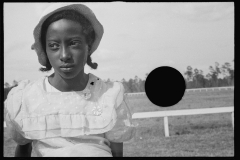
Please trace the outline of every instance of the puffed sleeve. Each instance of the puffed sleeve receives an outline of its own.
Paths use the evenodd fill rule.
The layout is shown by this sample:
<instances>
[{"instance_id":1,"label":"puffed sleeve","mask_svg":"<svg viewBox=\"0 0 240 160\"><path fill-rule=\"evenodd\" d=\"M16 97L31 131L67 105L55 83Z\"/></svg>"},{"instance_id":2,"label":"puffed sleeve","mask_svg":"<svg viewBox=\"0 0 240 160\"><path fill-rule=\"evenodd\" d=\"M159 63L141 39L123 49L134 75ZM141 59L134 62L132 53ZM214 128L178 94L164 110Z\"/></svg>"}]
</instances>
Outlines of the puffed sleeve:
<instances>
[{"instance_id":1,"label":"puffed sleeve","mask_svg":"<svg viewBox=\"0 0 240 160\"><path fill-rule=\"evenodd\" d=\"M25 80L21 82L20 81L18 86L11 89L4 103L4 107L6 111L6 115L5 119L7 128L7 132L12 139L18 144L20 145L24 145L28 143L32 142L32 140L27 139L23 137L24 133L21 130L21 128L15 120L18 116L21 109L23 92L24 92L24 88L31 82L29 80Z\"/></svg>"},{"instance_id":2,"label":"puffed sleeve","mask_svg":"<svg viewBox=\"0 0 240 160\"><path fill-rule=\"evenodd\" d=\"M110 141L113 142L118 143L122 142L127 141L133 138L135 134L136 130L136 129L132 122L132 115L130 109L128 105L128 101L127 97L124 93L124 88L122 84L122 83L119 82L120 88L120 90L116 99L115 104L117 119L117 120L113 128L109 131L105 133L105 137Z\"/></svg>"}]
</instances>

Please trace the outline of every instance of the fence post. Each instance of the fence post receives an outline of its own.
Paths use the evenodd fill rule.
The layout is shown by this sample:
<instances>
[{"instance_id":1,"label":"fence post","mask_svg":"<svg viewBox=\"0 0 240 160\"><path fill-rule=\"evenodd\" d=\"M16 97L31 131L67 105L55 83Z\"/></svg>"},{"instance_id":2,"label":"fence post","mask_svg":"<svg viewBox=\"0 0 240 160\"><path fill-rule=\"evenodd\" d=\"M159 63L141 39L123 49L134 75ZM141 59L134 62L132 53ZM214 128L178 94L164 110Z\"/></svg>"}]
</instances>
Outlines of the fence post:
<instances>
[{"instance_id":1,"label":"fence post","mask_svg":"<svg viewBox=\"0 0 240 160\"><path fill-rule=\"evenodd\" d=\"M165 137L169 137L169 130L168 121L168 117L164 117L164 125Z\"/></svg>"}]
</instances>

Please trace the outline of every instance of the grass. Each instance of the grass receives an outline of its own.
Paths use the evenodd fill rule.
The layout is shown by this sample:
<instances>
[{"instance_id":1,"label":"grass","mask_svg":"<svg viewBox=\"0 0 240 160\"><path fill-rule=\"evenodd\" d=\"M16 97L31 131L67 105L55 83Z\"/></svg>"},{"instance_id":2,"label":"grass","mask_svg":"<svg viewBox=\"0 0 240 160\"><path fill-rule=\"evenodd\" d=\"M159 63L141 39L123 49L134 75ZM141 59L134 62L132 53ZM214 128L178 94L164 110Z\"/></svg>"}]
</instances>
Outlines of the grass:
<instances>
[{"instance_id":1,"label":"grass","mask_svg":"<svg viewBox=\"0 0 240 160\"><path fill-rule=\"evenodd\" d=\"M198 92L189 92L185 93L185 94L181 101L175 105L170 107L159 107L155 105L148 100L146 96L128 97L129 105L132 111L132 113L140 112L155 111L172 110L187 109L208 108L216 107L220 107L233 106L234 91L228 91L222 90L224 91L218 91ZM161 100L161 97L159 97L159 100Z\"/></svg>"},{"instance_id":2,"label":"grass","mask_svg":"<svg viewBox=\"0 0 240 160\"><path fill-rule=\"evenodd\" d=\"M136 157L134 156L142 157L183 157L193 157L197 156L206 157L214 157L218 156L223 157L234 156L234 146L233 148L234 137L233 132L231 127L223 125L217 126L210 126L210 127L202 125L202 127L196 127L196 124L189 127L183 125L178 127L171 127L170 137L164 137L164 132L161 126L152 127L152 129L144 127L138 128L137 135L131 142L125 143L124 148L124 157Z\"/></svg>"},{"instance_id":3,"label":"grass","mask_svg":"<svg viewBox=\"0 0 240 160\"><path fill-rule=\"evenodd\" d=\"M196 115L169 117L169 125L170 137L165 137L164 134L163 118L135 119L133 121L139 124L135 137L131 140L127 142L124 142L124 156L127 157L200 157L230 157L234 156L234 134L231 122L231 117L230 113L223 113L219 114ZM186 93L179 103L171 107L158 107L151 103L147 98L142 96L129 98L129 106L133 113L138 112L169 110L190 109L203 108L220 107L233 106L234 92L232 91L225 91L220 91L196 92L191 93L191 92ZM9 139L8 135L4 132L4 157L13 157L16 145L16 144L13 140ZM34 152L31 156L36 156Z\"/></svg>"}]
</instances>

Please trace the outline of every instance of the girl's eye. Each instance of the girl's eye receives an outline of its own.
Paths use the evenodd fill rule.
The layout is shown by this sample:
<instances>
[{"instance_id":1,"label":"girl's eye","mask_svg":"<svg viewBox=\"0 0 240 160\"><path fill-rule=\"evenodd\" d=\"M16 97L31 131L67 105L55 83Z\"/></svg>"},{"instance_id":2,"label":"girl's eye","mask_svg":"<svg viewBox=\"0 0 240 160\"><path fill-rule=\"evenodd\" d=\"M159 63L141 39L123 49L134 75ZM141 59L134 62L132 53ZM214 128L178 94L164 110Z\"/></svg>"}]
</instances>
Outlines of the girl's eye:
<instances>
[{"instance_id":1,"label":"girl's eye","mask_svg":"<svg viewBox=\"0 0 240 160\"><path fill-rule=\"evenodd\" d=\"M59 48L59 45L56 43L52 43L48 44L48 45L50 49L55 49Z\"/></svg>"},{"instance_id":2,"label":"girl's eye","mask_svg":"<svg viewBox=\"0 0 240 160\"><path fill-rule=\"evenodd\" d=\"M80 41L72 41L71 40L70 45L75 46L77 46L81 44Z\"/></svg>"}]
</instances>

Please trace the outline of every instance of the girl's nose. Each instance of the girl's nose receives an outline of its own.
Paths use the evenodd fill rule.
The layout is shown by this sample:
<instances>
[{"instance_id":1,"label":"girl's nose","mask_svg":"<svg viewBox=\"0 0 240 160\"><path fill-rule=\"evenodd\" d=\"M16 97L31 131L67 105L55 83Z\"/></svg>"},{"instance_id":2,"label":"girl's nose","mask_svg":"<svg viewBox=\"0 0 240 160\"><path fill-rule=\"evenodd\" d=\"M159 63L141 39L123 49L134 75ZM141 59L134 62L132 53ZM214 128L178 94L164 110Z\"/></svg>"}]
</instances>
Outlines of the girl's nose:
<instances>
[{"instance_id":1,"label":"girl's nose","mask_svg":"<svg viewBox=\"0 0 240 160\"><path fill-rule=\"evenodd\" d=\"M67 50L65 47L63 47L60 55L60 60L65 62L66 61L71 58L71 54L68 48Z\"/></svg>"}]
</instances>

